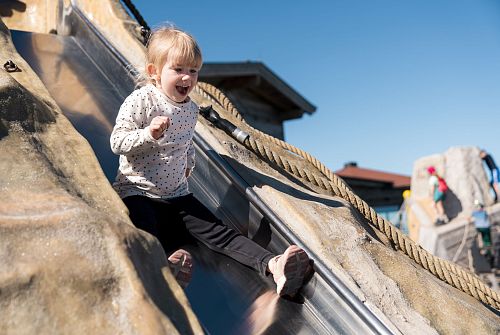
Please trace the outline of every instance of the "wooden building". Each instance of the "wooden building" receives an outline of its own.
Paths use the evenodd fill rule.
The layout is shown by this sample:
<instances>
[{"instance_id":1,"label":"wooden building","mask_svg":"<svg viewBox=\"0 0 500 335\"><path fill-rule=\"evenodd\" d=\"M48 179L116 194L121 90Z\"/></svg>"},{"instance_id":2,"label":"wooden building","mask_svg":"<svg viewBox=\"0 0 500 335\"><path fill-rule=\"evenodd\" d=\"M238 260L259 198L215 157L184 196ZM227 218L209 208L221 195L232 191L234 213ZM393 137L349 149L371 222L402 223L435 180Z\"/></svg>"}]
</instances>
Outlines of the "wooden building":
<instances>
[{"instance_id":1,"label":"wooden building","mask_svg":"<svg viewBox=\"0 0 500 335\"><path fill-rule=\"evenodd\" d=\"M410 189L411 181L411 177L403 175L362 168L358 167L356 162L349 162L344 165L344 168L335 172L339 176L352 188L354 192L379 212L391 212L400 207L403 201L402 192Z\"/></svg>"},{"instance_id":2,"label":"wooden building","mask_svg":"<svg viewBox=\"0 0 500 335\"><path fill-rule=\"evenodd\" d=\"M317 108L309 102L262 63L250 62L226 63L204 63L199 76L200 80L216 86L224 92L243 116L246 122L255 128L280 139L284 139L283 121L300 118L304 113L313 114Z\"/></svg>"}]
</instances>

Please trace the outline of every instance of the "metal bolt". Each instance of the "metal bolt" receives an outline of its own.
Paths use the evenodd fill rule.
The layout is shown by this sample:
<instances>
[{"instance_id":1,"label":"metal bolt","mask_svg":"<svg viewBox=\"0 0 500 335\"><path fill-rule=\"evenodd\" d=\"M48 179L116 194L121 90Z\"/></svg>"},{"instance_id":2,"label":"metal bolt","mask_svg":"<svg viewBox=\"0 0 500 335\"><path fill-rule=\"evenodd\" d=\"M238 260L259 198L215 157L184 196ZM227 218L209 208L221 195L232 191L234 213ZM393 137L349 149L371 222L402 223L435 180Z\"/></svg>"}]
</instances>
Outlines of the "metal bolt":
<instances>
[{"instance_id":1,"label":"metal bolt","mask_svg":"<svg viewBox=\"0 0 500 335\"><path fill-rule=\"evenodd\" d=\"M21 72L21 71L17 65L11 60L8 60L4 65L5 70L8 72Z\"/></svg>"}]
</instances>

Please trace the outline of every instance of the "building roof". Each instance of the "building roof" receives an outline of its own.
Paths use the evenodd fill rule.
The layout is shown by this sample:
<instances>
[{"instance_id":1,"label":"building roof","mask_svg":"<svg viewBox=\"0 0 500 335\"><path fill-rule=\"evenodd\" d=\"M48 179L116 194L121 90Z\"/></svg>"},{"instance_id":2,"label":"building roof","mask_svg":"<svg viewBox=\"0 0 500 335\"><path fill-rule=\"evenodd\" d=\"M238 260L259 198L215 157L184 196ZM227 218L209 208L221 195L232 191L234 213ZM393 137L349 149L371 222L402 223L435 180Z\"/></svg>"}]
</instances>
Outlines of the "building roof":
<instances>
[{"instance_id":1,"label":"building roof","mask_svg":"<svg viewBox=\"0 0 500 335\"><path fill-rule=\"evenodd\" d=\"M300 118L304 113L311 114L316 111L316 107L308 101L261 62L248 62L220 63L204 63L199 76L201 81L205 81L223 89L240 88L248 88L271 104L284 111L285 115L281 115L283 119L289 119Z\"/></svg>"},{"instance_id":2,"label":"building roof","mask_svg":"<svg viewBox=\"0 0 500 335\"><path fill-rule=\"evenodd\" d=\"M403 175L391 173L375 170L363 168L358 167L356 163L346 163L344 168L335 172L339 176L343 178L347 178L371 181L391 183L393 187L397 188L410 187L411 181L411 177Z\"/></svg>"}]
</instances>

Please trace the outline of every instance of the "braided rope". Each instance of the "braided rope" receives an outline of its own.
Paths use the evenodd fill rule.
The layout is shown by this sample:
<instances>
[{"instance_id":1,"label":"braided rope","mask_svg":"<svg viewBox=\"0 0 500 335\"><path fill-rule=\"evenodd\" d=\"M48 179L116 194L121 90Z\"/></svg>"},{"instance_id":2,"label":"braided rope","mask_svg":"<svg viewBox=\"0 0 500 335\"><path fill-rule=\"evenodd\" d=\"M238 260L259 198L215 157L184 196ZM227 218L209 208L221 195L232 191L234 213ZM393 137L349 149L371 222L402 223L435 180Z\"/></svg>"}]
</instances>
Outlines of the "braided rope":
<instances>
[{"instance_id":1,"label":"braided rope","mask_svg":"<svg viewBox=\"0 0 500 335\"><path fill-rule=\"evenodd\" d=\"M254 133L258 134L266 140L279 146L305 159L309 162L328 178L333 179L335 175L321 162L313 156L299 148L296 147L282 140L263 132L248 125L239 112L226 95L218 89L212 85L204 82L199 82L197 86L200 86L202 92L209 95L208 98L211 100L215 100L219 106L228 111L231 115L244 124Z\"/></svg>"},{"instance_id":2,"label":"braided rope","mask_svg":"<svg viewBox=\"0 0 500 335\"><path fill-rule=\"evenodd\" d=\"M363 200L348 188L344 181L318 160L304 151L251 127L246 123L241 115L228 98L219 90L210 84L199 82L196 91L205 98L216 103L224 111L228 112L246 128L268 141L303 158L319 170L321 174L313 173L298 166L290 159L278 154L253 136L245 141L245 146L259 156L277 165L292 175L310 183L346 200L350 203L376 228L384 234L395 247L403 252L423 268L441 280L458 289L470 295L480 301L500 311L500 296L489 287L477 276L467 271L460 266L447 260L434 256L404 234L389 221L381 216Z\"/></svg>"}]
</instances>

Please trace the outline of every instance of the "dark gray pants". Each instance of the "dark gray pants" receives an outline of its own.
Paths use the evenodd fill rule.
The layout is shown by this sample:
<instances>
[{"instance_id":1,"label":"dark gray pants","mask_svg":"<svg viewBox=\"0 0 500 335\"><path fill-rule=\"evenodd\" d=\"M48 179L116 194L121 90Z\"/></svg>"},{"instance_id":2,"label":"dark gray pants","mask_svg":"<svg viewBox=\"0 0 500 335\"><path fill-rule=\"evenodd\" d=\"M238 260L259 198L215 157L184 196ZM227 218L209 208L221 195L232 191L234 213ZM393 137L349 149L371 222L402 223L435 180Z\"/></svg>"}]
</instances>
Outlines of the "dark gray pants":
<instances>
[{"instance_id":1,"label":"dark gray pants","mask_svg":"<svg viewBox=\"0 0 500 335\"><path fill-rule=\"evenodd\" d=\"M174 251L188 244L194 244L196 239L214 251L228 256L243 264L253 268L262 274L266 274L267 263L274 255L256 243L223 224L221 220L216 217L200 202L191 194L186 196L165 200L158 200L142 196L132 196L122 199L130 211L130 217L135 226L152 234L160 241L168 257Z\"/></svg>"}]
</instances>

